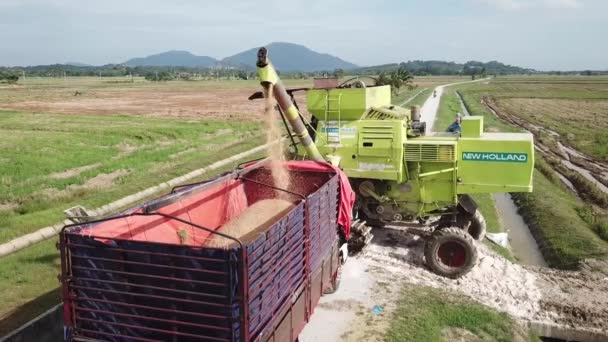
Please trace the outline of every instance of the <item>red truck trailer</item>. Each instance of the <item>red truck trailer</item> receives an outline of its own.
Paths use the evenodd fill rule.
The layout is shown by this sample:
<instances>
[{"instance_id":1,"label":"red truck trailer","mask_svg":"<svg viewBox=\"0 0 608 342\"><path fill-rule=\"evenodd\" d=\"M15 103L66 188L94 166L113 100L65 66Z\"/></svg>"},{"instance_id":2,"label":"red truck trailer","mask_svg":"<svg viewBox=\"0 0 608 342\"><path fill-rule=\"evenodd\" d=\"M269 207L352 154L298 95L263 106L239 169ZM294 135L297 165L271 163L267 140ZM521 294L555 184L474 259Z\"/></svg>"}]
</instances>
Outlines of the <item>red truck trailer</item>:
<instances>
[{"instance_id":1,"label":"red truck trailer","mask_svg":"<svg viewBox=\"0 0 608 342\"><path fill-rule=\"evenodd\" d=\"M210 181L176 188L171 193L111 217L64 227L60 237L62 294L64 306L65 339L71 341L295 341L312 314L322 294L337 287L341 262L340 244L345 238L338 222L338 211L344 209L340 198L341 178L338 171L324 165L319 168L308 162L287 162L292 185L285 189L275 189L267 162L230 172ZM293 208L246 238L238 239L215 230L257 201L274 198L281 192L294 204ZM217 236L227 238L234 242L225 248L204 247L206 239Z\"/></svg>"}]
</instances>

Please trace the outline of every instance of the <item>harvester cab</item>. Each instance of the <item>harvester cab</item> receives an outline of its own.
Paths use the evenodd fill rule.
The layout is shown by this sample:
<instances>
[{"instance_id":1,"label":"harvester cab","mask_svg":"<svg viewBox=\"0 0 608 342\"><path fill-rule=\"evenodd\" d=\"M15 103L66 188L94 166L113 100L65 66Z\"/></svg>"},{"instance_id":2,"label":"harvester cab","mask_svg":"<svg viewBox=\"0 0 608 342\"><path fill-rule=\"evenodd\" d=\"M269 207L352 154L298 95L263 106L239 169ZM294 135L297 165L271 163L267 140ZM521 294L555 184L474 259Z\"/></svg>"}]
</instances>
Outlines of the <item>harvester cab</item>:
<instances>
[{"instance_id":1,"label":"harvester cab","mask_svg":"<svg viewBox=\"0 0 608 342\"><path fill-rule=\"evenodd\" d=\"M391 104L391 86L370 86L358 81L340 85L327 81L319 82L315 88L306 89L307 110L312 116L309 121L302 115L294 101L293 92L284 88L267 55L267 49L261 48L258 52L257 67L260 81L266 93L274 95L291 137L295 137L299 140L297 157L330 163L342 169L349 178L357 197L349 248L360 249L371 240L370 226L413 230L425 238L425 258L428 266L438 274L454 278L464 275L476 264L477 254L475 241L485 237L486 223L470 194L502 192L531 192L534 163L533 136L527 133L489 133L483 131L483 116L471 116L462 118L459 132L427 133L426 124L421 120L419 107L408 109Z\"/></svg>"}]
</instances>

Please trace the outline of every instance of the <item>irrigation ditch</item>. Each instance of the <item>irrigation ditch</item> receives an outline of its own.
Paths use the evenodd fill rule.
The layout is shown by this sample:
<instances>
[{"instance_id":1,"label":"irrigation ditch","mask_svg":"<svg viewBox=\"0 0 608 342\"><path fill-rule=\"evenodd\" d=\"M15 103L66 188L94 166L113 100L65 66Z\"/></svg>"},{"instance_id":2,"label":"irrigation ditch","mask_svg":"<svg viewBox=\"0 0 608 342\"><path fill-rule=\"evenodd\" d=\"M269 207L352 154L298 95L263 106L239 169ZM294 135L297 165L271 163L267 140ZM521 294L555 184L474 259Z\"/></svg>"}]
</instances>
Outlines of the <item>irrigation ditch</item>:
<instances>
[{"instance_id":1,"label":"irrigation ditch","mask_svg":"<svg viewBox=\"0 0 608 342\"><path fill-rule=\"evenodd\" d=\"M532 331L544 338L573 341L608 341L608 262L591 259L573 266L574 271L569 271L547 268L545 260L549 260L553 257L536 222L532 218L530 211L517 197L513 198L510 194L495 194L493 198L503 226L509 227L511 246L514 255L527 269L535 274L537 283L543 294L541 301L541 308L545 315L551 316L550 320L529 320L527 324ZM550 159L549 165L563 183L564 187L583 200L602 206L601 195L590 196L589 192L594 190L607 195L606 180L608 176L608 166L558 141L548 147L540 134L548 134L554 138L559 138L559 134L541 127L529 124L523 120L503 111L488 97L484 97L481 102L497 117L505 122L530 132L535 138L535 149L546 159ZM464 114L468 115L469 111L460 94L455 92Z\"/></svg>"},{"instance_id":2,"label":"irrigation ditch","mask_svg":"<svg viewBox=\"0 0 608 342\"><path fill-rule=\"evenodd\" d=\"M539 248L537 241L531 232L530 228L518 211L515 203L511 195L507 193L497 193L492 196L498 215L500 221L507 231L510 240L509 247L512 253L522 264L534 266L548 266ZM464 116L469 116L470 113L460 93L455 90L455 94L460 104Z\"/></svg>"}]
</instances>

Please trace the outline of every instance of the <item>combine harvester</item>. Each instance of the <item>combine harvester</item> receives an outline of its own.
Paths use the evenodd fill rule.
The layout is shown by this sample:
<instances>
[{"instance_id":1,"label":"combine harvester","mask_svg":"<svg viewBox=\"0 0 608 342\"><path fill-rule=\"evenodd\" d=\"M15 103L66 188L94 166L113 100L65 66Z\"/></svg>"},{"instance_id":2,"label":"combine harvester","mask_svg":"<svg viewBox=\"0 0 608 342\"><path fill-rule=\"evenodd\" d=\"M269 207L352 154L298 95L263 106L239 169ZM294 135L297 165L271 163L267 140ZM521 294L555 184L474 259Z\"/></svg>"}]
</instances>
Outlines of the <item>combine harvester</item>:
<instances>
[{"instance_id":1,"label":"combine harvester","mask_svg":"<svg viewBox=\"0 0 608 342\"><path fill-rule=\"evenodd\" d=\"M427 264L434 272L447 277L456 278L465 274L476 264L477 254L474 240L482 240L485 235L486 223L476 204L468 194L507 192L531 192L534 167L534 151L533 136L528 133L487 133L483 131L483 116L472 116L462 119L462 133L435 133L425 137L426 123L421 121L419 109L415 107L411 110L391 105L391 86L367 86L359 78L328 86L328 79L321 79L321 87L311 88L285 89L268 58L266 48L260 48L257 63L260 81L267 93L270 86L285 122L290 122L287 131L298 137L302 150L294 140L295 157L329 163L341 169L348 177L356 195L351 232L353 236L348 242L352 251L360 249L371 240L370 227L400 227L421 235L426 239L425 256ZM299 111L292 93L307 90L307 109L313 116L309 124ZM263 93L255 93L249 99L261 98ZM342 242L347 240L343 235Z\"/></svg>"},{"instance_id":2,"label":"combine harvester","mask_svg":"<svg viewBox=\"0 0 608 342\"><path fill-rule=\"evenodd\" d=\"M347 257L347 244L360 249L371 240L370 228L393 225L411 227L426 239L425 255L429 268L447 277L461 277L475 265L477 254L474 239L484 238L485 222L468 193L531 191L534 154L531 134L484 133L481 117L466 118L462 125L462 136L447 134L424 135L425 127L417 112L390 105L390 86L367 87L359 80L335 88L309 89L307 93L308 110L314 115L309 125L293 102L292 91L284 89L263 48L258 53L257 66L262 87L276 98L281 114L299 140L294 158L313 160L285 162L291 181L288 188L279 189L271 176L270 163L260 162L230 172L213 180L181 187L162 197L108 218L65 226L60 237L65 332L67 340L94 341L295 341L312 314L322 294L335 291L339 285L341 265ZM268 201L288 202L287 206L264 212L258 209ZM243 217L252 218L251 226L243 229Z\"/></svg>"}]
</instances>

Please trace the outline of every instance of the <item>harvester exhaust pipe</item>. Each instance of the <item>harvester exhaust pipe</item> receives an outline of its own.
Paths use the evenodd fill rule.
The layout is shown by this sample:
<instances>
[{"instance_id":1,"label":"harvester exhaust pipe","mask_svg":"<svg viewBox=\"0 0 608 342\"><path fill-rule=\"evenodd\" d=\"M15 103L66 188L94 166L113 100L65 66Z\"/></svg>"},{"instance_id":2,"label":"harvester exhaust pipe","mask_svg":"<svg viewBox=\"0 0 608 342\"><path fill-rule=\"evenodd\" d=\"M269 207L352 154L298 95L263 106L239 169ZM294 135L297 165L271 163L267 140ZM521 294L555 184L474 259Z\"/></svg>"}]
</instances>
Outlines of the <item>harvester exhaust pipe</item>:
<instances>
[{"instance_id":1,"label":"harvester exhaust pipe","mask_svg":"<svg viewBox=\"0 0 608 342\"><path fill-rule=\"evenodd\" d=\"M267 94L272 85L272 93L278 104L281 110L285 115L298 139L306 151L309 158L316 161L323 162L326 161L319 152L302 121L299 116L299 112L282 84L274 68L270 62L267 55L267 49L263 47L258 50L256 64L261 85L265 89Z\"/></svg>"},{"instance_id":2,"label":"harvester exhaust pipe","mask_svg":"<svg viewBox=\"0 0 608 342\"><path fill-rule=\"evenodd\" d=\"M412 106L411 107L411 120L415 122L421 121L420 120L421 116L420 111L420 106L416 105Z\"/></svg>"}]
</instances>

